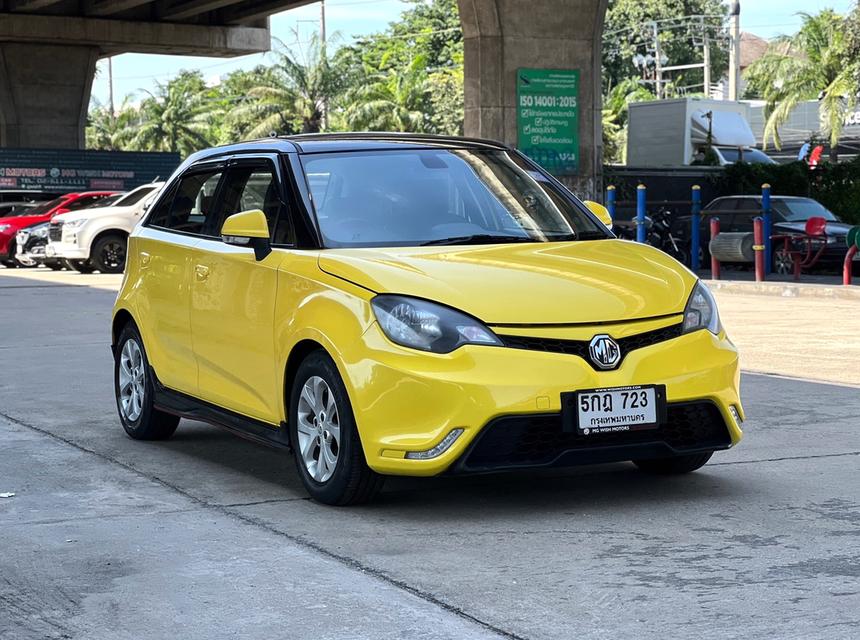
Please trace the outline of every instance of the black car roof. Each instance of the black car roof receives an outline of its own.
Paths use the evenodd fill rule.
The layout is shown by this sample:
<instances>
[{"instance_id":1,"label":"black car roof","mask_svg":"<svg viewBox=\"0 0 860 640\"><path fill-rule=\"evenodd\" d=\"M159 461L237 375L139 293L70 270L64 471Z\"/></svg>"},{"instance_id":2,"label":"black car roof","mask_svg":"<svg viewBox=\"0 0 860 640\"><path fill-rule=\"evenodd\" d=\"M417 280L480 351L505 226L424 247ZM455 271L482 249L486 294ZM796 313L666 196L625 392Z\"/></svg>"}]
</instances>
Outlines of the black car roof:
<instances>
[{"instance_id":1,"label":"black car roof","mask_svg":"<svg viewBox=\"0 0 860 640\"><path fill-rule=\"evenodd\" d=\"M288 153L314 153L413 148L461 148L506 150L507 146L498 142L483 139L425 134L377 132L343 133L309 134L265 138L212 148L195 153L187 161L195 162L224 155L243 153L261 153L265 152Z\"/></svg>"}]
</instances>

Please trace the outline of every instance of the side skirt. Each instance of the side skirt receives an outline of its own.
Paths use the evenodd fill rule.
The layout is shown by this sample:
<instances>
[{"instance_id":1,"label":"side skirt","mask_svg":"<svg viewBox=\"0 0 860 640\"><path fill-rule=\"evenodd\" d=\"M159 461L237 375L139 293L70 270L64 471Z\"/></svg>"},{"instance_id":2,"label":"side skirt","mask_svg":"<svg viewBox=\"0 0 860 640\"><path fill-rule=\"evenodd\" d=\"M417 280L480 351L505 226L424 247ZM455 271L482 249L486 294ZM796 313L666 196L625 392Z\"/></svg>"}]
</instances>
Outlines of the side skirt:
<instances>
[{"instance_id":1,"label":"side skirt","mask_svg":"<svg viewBox=\"0 0 860 640\"><path fill-rule=\"evenodd\" d=\"M180 392L169 389L160 383L154 371L150 366L150 378L155 391L153 402L156 408L162 411L185 418L205 422L228 430L241 437L273 447L290 449L289 432L285 423L274 425L245 416Z\"/></svg>"}]
</instances>

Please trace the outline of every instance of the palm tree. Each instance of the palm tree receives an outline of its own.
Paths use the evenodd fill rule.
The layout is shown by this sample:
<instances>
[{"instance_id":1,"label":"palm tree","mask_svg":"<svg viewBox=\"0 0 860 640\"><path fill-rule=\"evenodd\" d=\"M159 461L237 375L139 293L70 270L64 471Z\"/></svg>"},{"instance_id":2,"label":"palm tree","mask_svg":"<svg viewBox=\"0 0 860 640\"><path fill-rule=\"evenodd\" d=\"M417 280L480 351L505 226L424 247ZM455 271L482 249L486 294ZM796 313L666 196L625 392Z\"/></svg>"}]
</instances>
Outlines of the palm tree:
<instances>
[{"instance_id":1,"label":"palm tree","mask_svg":"<svg viewBox=\"0 0 860 640\"><path fill-rule=\"evenodd\" d=\"M793 109L801 102L815 99L819 100L822 129L830 136L830 159L837 161L837 148L843 125L844 116L856 102L857 85L855 80L856 62L849 59L845 19L829 8L816 15L802 14L803 23L799 31L792 36L783 36L773 41L765 55L750 66L745 73L751 89L758 92L766 101L765 112L767 119L764 132L763 147L772 140L777 149L781 146L779 127L787 121Z\"/></svg>"},{"instance_id":2,"label":"palm tree","mask_svg":"<svg viewBox=\"0 0 860 640\"><path fill-rule=\"evenodd\" d=\"M183 72L166 84L157 83L155 92L145 91L149 96L142 101L138 112L139 118L134 134L129 143L130 148L142 150L177 152L184 156L213 144L209 115L210 105L206 95L207 89L199 72Z\"/></svg>"},{"instance_id":3,"label":"palm tree","mask_svg":"<svg viewBox=\"0 0 860 640\"><path fill-rule=\"evenodd\" d=\"M412 132L426 132L428 121L426 114L429 89L424 61L421 57L417 57L405 71L393 69L373 75L366 83L361 85L352 92L346 111L346 120L350 127L356 130Z\"/></svg>"},{"instance_id":4,"label":"palm tree","mask_svg":"<svg viewBox=\"0 0 860 640\"><path fill-rule=\"evenodd\" d=\"M125 100L119 109L115 114L110 113L110 108L95 101L90 108L86 130L86 147L90 149L109 150L121 150L126 149L134 133L134 126L138 120L137 110Z\"/></svg>"},{"instance_id":5,"label":"palm tree","mask_svg":"<svg viewBox=\"0 0 860 640\"><path fill-rule=\"evenodd\" d=\"M266 74L261 75L260 83L248 90L250 100L236 107L234 117L245 118L256 123L246 133L252 137L263 137L271 134L314 133L322 130L326 106L342 92L345 75L337 63L329 59L318 38L314 37L302 55L302 60L282 44L275 63Z\"/></svg>"}]
</instances>

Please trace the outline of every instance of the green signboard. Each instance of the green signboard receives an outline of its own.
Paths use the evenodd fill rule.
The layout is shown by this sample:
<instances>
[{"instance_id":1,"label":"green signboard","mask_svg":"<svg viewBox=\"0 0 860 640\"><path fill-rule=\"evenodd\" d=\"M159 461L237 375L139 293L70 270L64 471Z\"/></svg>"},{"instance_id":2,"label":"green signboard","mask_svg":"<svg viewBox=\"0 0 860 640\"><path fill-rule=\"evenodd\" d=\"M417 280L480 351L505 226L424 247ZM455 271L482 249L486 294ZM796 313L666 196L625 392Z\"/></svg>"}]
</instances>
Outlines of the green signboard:
<instances>
[{"instance_id":1,"label":"green signboard","mask_svg":"<svg viewBox=\"0 0 860 640\"><path fill-rule=\"evenodd\" d=\"M579 114L578 99L580 76L580 70L519 69L517 76L517 98L518 146L521 151L552 173L559 176L572 175L578 173L579 157Z\"/></svg>"}]
</instances>

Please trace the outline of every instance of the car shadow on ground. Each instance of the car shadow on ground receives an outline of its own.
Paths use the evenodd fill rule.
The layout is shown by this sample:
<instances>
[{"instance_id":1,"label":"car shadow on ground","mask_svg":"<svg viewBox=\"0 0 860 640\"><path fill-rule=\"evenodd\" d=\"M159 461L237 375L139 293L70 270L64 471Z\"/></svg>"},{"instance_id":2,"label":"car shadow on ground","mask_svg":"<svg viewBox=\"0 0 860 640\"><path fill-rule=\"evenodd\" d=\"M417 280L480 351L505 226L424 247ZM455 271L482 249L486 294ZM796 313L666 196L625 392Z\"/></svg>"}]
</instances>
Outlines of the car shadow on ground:
<instances>
[{"instance_id":1,"label":"car shadow on ground","mask_svg":"<svg viewBox=\"0 0 860 640\"><path fill-rule=\"evenodd\" d=\"M495 510L509 514L513 511L540 508L546 511L578 509L636 508L646 503L653 507L669 507L692 501L712 500L716 503L749 495L752 488L726 471L729 466L707 467L696 473L673 477L655 476L640 472L631 462L556 469L517 471L482 475L446 476L427 478L389 477L381 493L373 503L359 507L363 511L385 512L395 510L400 514L419 516L429 510L444 508L447 517L473 518L475 508ZM283 501L306 497L289 453L245 440L223 430L199 423L183 421L172 439L155 445L203 463L210 469L220 467L252 480L283 487ZM229 473L224 473L223 482L229 482ZM712 461L720 461L718 452Z\"/></svg>"}]
</instances>

